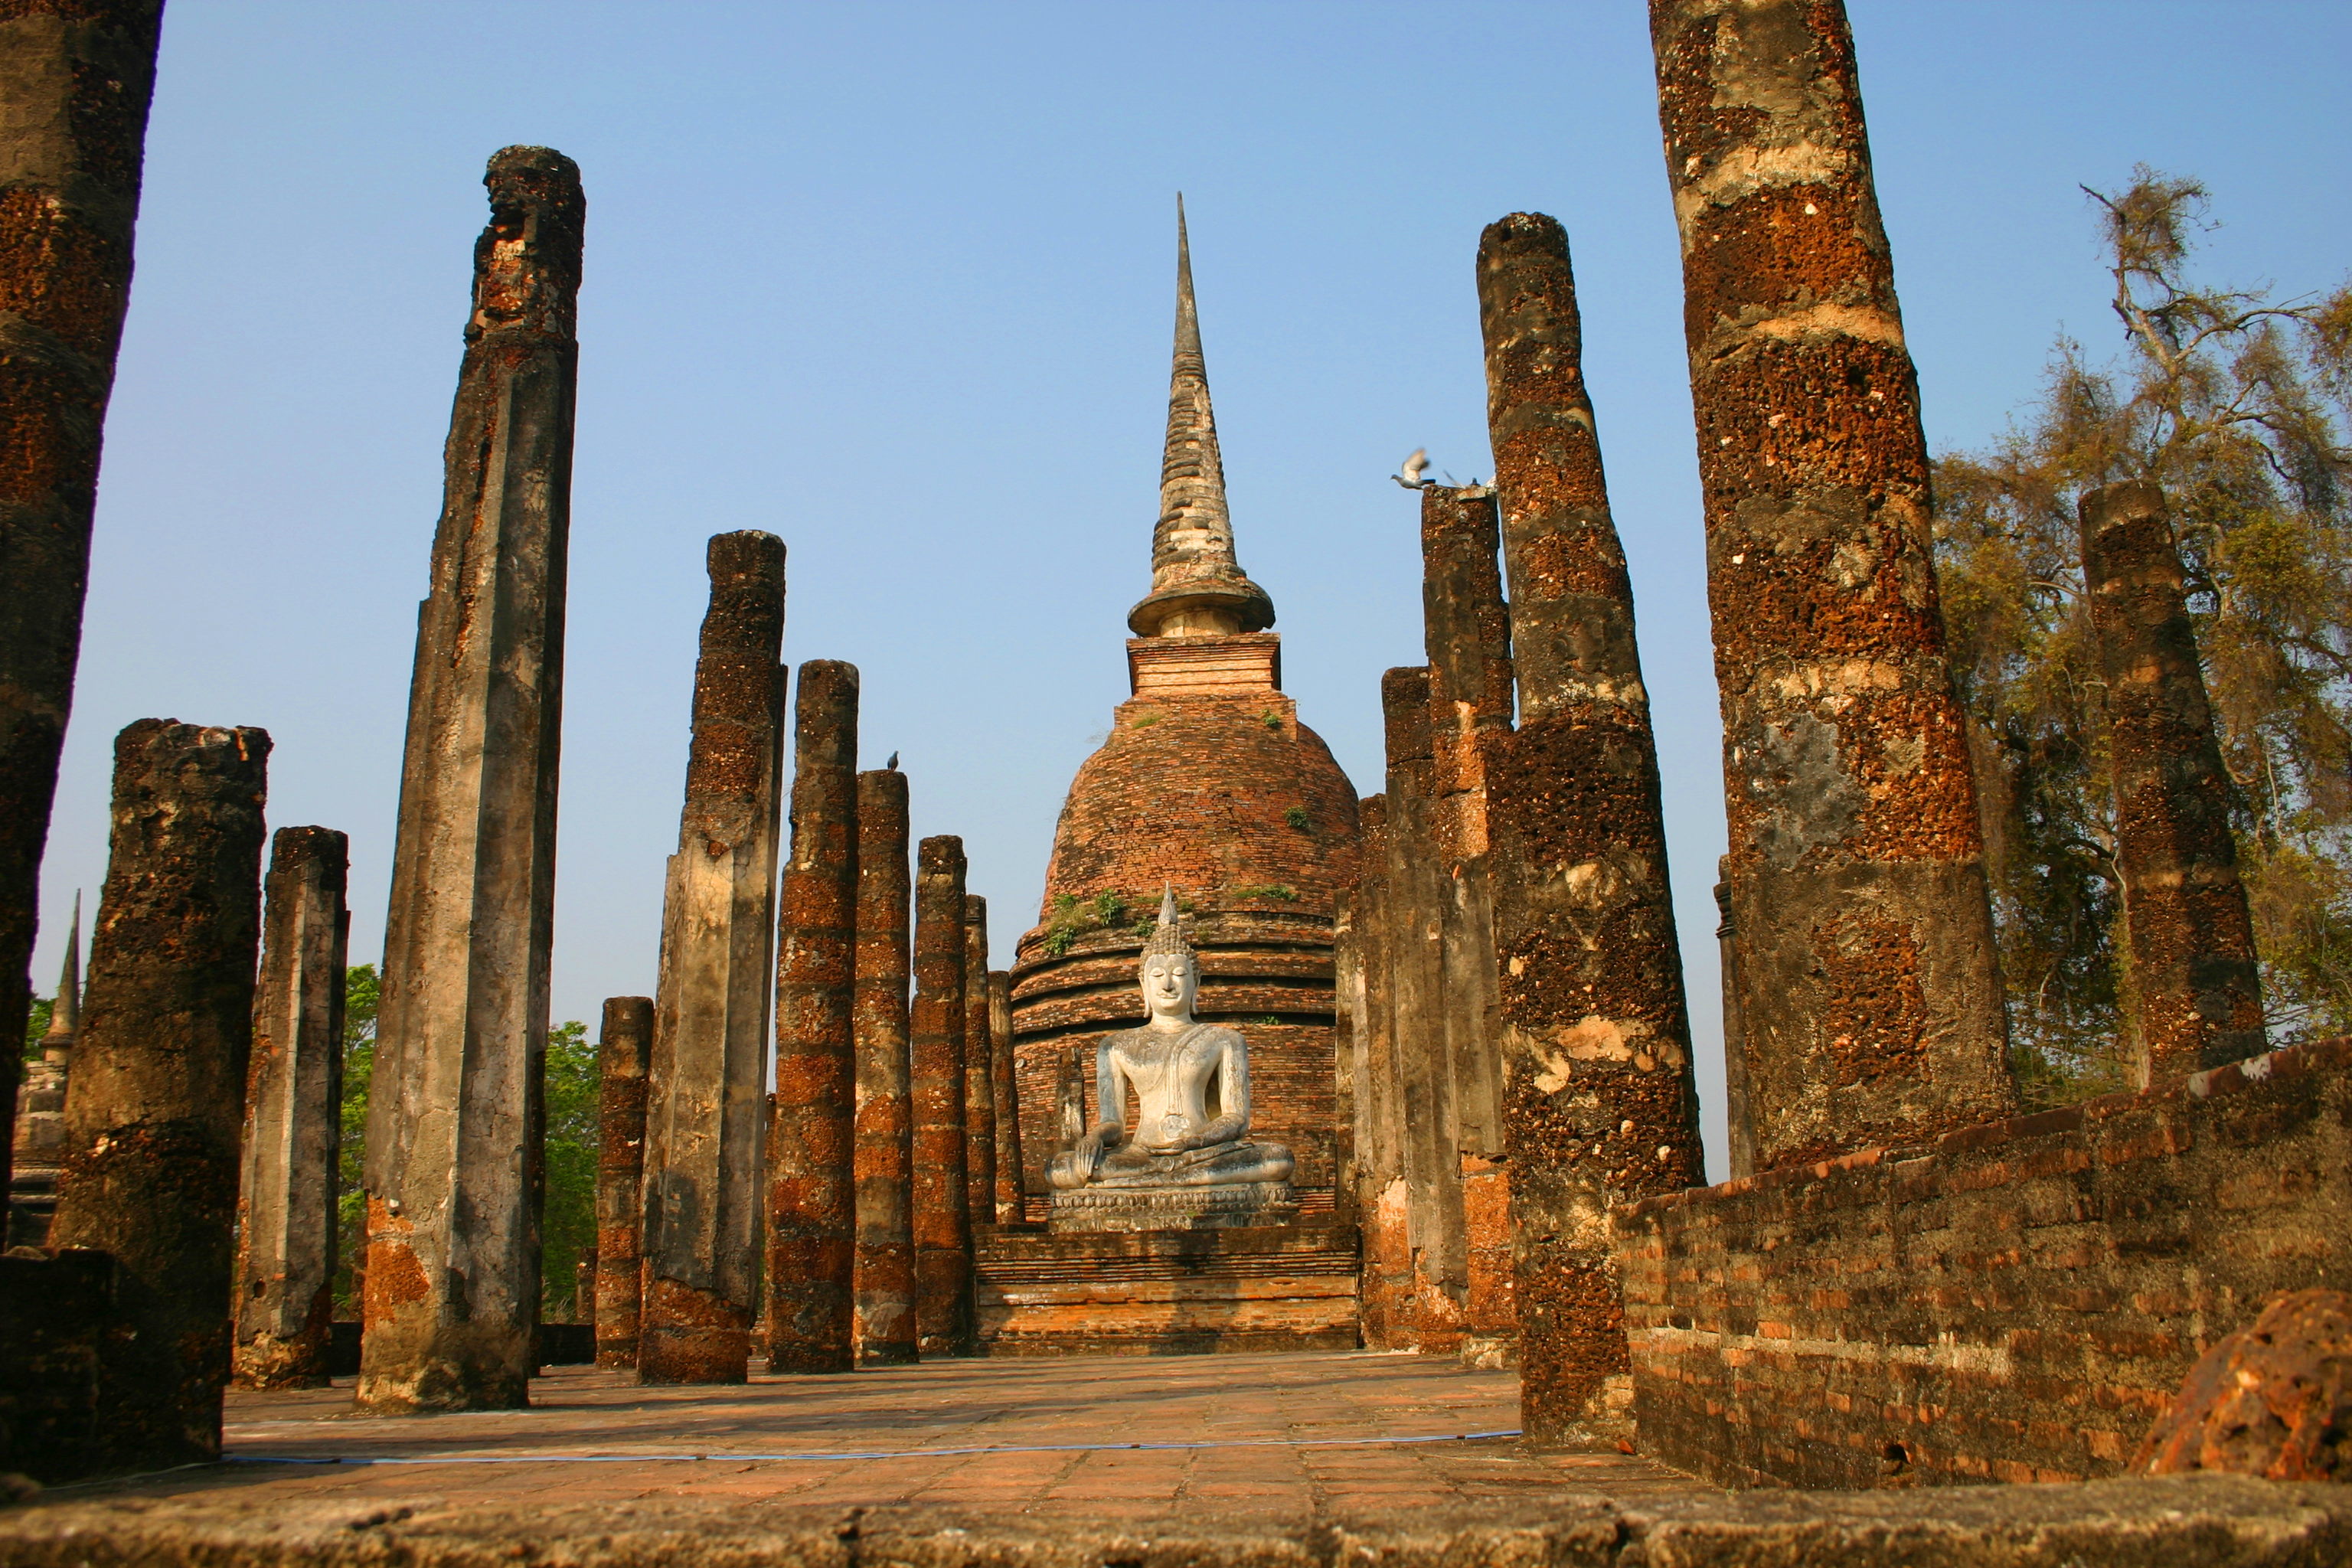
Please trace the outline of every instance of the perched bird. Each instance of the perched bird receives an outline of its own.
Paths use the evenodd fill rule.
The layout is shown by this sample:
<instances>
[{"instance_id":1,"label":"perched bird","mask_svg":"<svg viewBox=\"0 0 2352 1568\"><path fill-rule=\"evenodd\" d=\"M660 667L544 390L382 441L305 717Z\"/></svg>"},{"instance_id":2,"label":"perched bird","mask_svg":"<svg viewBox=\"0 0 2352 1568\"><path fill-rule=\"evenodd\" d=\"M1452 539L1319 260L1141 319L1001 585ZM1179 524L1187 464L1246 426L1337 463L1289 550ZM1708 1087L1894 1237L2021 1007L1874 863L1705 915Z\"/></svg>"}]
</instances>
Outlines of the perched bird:
<instances>
[{"instance_id":1,"label":"perched bird","mask_svg":"<svg viewBox=\"0 0 2352 1568\"><path fill-rule=\"evenodd\" d=\"M1422 479L1423 472L1430 466L1425 448L1418 448L1404 460L1400 473L1391 477L1402 486L1410 489L1426 488L1432 482Z\"/></svg>"},{"instance_id":2,"label":"perched bird","mask_svg":"<svg viewBox=\"0 0 2352 1568\"><path fill-rule=\"evenodd\" d=\"M898 768L899 753L894 751L885 763L885 771L895 771Z\"/></svg>"}]
</instances>

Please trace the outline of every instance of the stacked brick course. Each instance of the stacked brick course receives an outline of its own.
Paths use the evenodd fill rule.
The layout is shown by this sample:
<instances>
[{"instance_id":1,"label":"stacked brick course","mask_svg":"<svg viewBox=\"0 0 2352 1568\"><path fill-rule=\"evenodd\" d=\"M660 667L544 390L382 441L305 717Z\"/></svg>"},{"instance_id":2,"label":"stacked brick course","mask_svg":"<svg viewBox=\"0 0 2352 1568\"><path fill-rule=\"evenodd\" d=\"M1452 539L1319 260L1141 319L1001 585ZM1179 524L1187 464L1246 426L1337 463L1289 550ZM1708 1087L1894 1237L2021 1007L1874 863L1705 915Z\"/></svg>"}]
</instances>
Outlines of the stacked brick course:
<instances>
[{"instance_id":1,"label":"stacked brick course","mask_svg":"<svg viewBox=\"0 0 2352 1568\"><path fill-rule=\"evenodd\" d=\"M1640 1202L1614 1214L1643 1451L1726 1485L1870 1486L1893 1478L1928 1483L2064 1480L2116 1474L2203 1350L2252 1321L2275 1291L2352 1281L2352 1041L2339 1040L2256 1058L2135 1094L1954 1131L1919 1151L1877 1150Z\"/></svg>"}]
</instances>

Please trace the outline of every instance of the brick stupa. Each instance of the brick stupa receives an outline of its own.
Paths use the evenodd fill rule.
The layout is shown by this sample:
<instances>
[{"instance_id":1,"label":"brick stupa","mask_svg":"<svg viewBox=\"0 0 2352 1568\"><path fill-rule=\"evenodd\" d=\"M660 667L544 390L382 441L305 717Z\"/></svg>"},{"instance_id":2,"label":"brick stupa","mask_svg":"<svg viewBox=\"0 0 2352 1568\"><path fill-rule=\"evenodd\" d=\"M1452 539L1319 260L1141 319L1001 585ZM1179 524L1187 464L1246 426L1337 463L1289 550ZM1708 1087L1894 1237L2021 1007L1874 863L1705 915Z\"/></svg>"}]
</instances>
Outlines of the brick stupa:
<instances>
[{"instance_id":1,"label":"brick stupa","mask_svg":"<svg viewBox=\"0 0 2352 1568\"><path fill-rule=\"evenodd\" d=\"M1272 601L1238 563L1202 354L1180 200L1177 314L1169 418L1150 592L1130 611L1127 654L1133 696L1118 708L1107 742L1079 768L1060 817L1039 926L1022 937L1012 977L1026 1215L1042 1220L1046 1205L1045 1165L1092 1113L1094 1047L1102 1034L1143 1021L1137 971L1164 883L1176 888L1202 966L1199 1018L1240 1027L1250 1050L1254 1136L1292 1149L1302 1217L1331 1214L1334 1185L1333 911L1335 892L1353 879L1359 830L1355 792L1329 752L1279 689L1280 658Z\"/></svg>"}]
</instances>

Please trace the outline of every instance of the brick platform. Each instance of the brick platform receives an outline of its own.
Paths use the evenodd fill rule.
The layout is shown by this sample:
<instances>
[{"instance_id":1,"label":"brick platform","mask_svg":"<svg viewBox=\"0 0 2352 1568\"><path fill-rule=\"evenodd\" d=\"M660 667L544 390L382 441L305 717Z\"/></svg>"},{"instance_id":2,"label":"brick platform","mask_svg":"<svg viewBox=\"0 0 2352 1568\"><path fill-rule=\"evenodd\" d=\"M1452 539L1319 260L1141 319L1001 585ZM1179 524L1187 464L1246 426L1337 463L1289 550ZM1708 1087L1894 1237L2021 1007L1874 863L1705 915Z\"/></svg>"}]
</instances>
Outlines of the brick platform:
<instances>
[{"instance_id":1,"label":"brick platform","mask_svg":"<svg viewBox=\"0 0 2352 1568\"><path fill-rule=\"evenodd\" d=\"M1012 1229L976 1237L976 1298L982 1353L993 1356L1106 1353L1137 1355L1354 1350L1359 1342L1357 1291L1359 1240L1353 1226L1305 1225L1297 1226L1125 1234L1064 1234Z\"/></svg>"},{"instance_id":2,"label":"brick platform","mask_svg":"<svg viewBox=\"0 0 2352 1568\"><path fill-rule=\"evenodd\" d=\"M1868 1486L1892 1468L1918 1482L2068 1480L2116 1474L2200 1352L2250 1321L2275 1291L2352 1281L2352 1042L2336 1041L2277 1052L2136 1094L1960 1131L1911 1152L1871 1152L1630 1205L1614 1215L1643 1450L1728 1485Z\"/></svg>"}]
</instances>

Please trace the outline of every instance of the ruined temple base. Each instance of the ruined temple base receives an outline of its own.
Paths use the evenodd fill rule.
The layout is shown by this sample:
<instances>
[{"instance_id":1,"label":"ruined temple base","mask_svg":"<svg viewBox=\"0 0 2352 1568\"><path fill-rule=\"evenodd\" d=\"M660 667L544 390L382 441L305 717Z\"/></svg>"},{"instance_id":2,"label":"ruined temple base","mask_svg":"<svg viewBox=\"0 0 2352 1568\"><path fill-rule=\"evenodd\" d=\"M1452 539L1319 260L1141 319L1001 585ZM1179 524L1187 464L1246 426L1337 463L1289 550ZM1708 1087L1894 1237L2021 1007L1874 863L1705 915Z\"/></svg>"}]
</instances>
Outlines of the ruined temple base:
<instances>
[{"instance_id":1,"label":"ruined temple base","mask_svg":"<svg viewBox=\"0 0 2352 1568\"><path fill-rule=\"evenodd\" d=\"M1351 1350L1359 1344L1356 1279L1360 1252L1354 1226L1328 1225L1240 1228L1048 1234L1011 1227L980 1235L975 1243L975 1294L981 1353L998 1357L1104 1353L1146 1355Z\"/></svg>"},{"instance_id":2,"label":"ruined temple base","mask_svg":"<svg viewBox=\"0 0 2352 1568\"><path fill-rule=\"evenodd\" d=\"M1049 1226L1054 1233L1129 1233L1259 1227L1288 1225L1298 1217L1297 1199L1287 1181L1165 1188L1092 1187L1074 1191L1057 1190L1052 1195Z\"/></svg>"}]
</instances>

